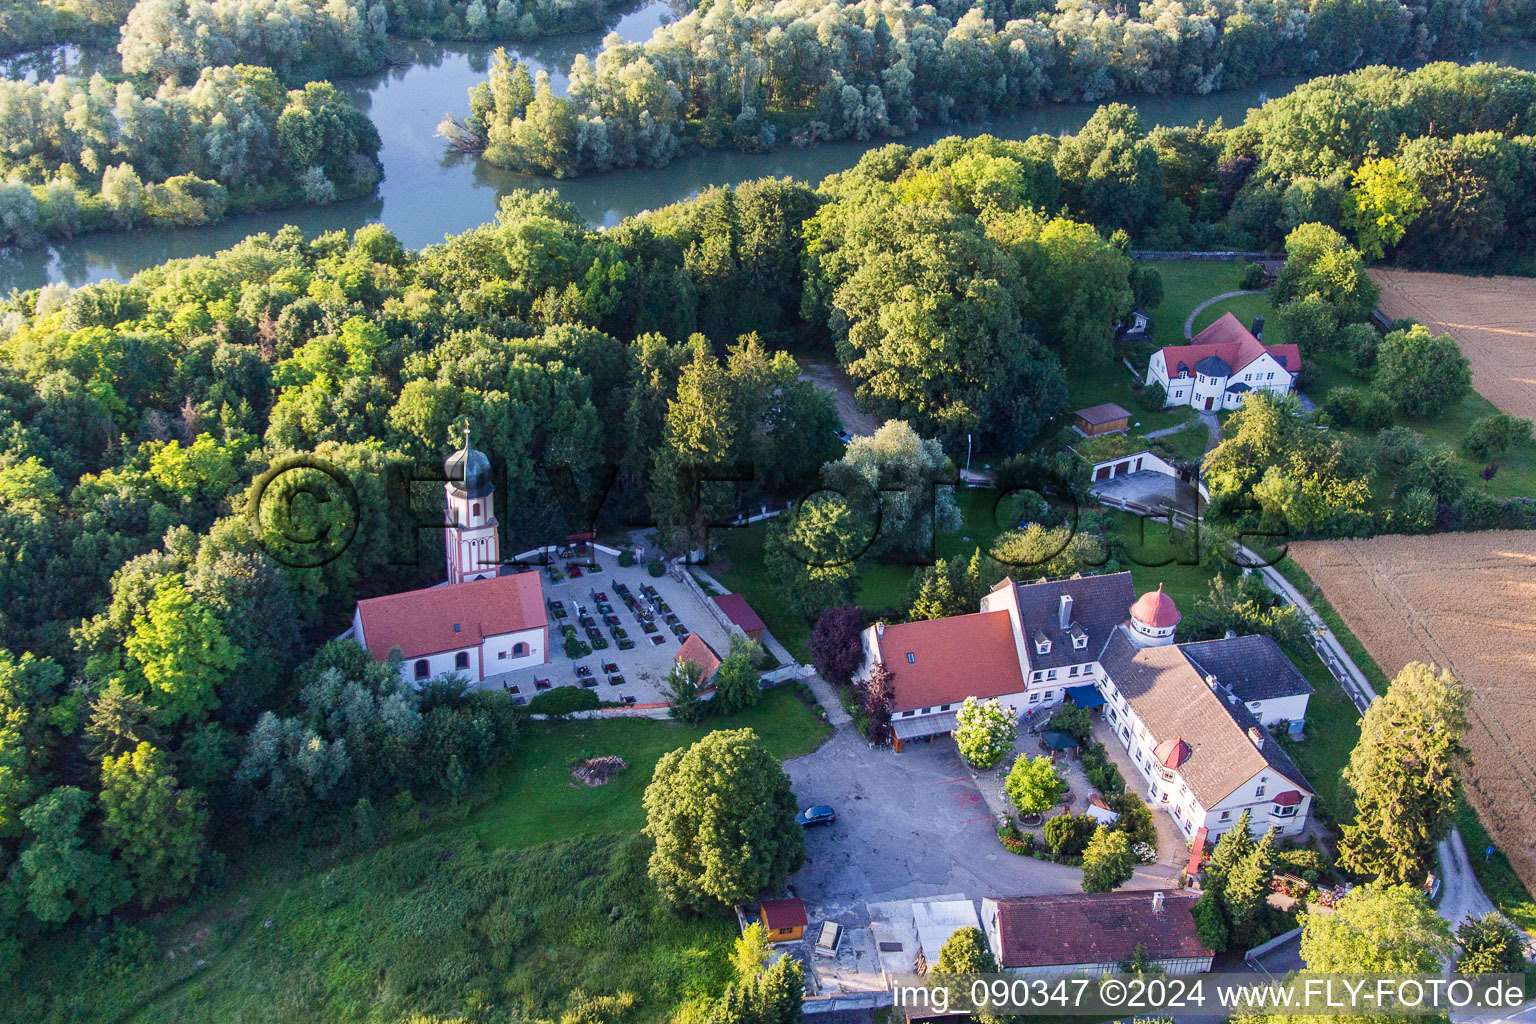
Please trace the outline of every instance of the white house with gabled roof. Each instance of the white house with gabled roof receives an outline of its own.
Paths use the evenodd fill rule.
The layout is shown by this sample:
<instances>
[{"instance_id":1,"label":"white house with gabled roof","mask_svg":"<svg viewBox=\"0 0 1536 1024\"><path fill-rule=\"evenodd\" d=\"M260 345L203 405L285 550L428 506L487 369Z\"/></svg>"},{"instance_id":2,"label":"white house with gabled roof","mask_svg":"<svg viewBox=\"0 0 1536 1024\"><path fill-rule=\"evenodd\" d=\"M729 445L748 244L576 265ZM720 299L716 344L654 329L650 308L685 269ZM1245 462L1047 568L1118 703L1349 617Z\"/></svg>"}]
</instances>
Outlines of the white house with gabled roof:
<instances>
[{"instance_id":1,"label":"white house with gabled roof","mask_svg":"<svg viewBox=\"0 0 1536 1024\"><path fill-rule=\"evenodd\" d=\"M1263 390L1279 395L1290 394L1302 366L1298 346L1291 344L1265 346L1229 312L1194 337L1188 345L1166 346L1151 356L1145 384L1159 383L1166 393L1165 407L1188 405L1203 411L1219 411L1239 408L1250 393ZM1256 321L1255 327L1262 332L1262 321Z\"/></svg>"}]
</instances>

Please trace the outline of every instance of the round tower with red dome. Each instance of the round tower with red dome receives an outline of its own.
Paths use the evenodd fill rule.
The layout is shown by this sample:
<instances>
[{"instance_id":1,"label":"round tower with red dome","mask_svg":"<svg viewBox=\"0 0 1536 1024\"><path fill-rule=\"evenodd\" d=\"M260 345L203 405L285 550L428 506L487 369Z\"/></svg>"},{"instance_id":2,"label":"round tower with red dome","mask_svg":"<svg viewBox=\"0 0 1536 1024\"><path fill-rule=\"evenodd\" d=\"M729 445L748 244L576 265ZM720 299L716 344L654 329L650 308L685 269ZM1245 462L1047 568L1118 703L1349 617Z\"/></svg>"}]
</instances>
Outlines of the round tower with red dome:
<instances>
[{"instance_id":1,"label":"round tower with red dome","mask_svg":"<svg viewBox=\"0 0 1536 1024\"><path fill-rule=\"evenodd\" d=\"M1144 593L1130 608L1129 635L1133 642L1141 647L1162 646L1172 645L1175 641L1175 629L1182 617L1172 598L1165 594L1160 583L1157 591Z\"/></svg>"}]
</instances>

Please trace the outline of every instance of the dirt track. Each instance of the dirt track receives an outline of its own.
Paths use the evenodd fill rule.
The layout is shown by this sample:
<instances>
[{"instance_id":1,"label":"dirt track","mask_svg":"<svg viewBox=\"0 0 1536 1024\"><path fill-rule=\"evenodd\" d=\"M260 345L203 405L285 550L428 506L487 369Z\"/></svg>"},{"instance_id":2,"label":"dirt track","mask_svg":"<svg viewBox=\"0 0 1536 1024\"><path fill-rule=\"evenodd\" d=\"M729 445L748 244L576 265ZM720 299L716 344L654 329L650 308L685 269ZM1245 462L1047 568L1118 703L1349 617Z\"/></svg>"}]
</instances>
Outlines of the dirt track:
<instances>
[{"instance_id":1,"label":"dirt track","mask_svg":"<svg viewBox=\"0 0 1536 1024\"><path fill-rule=\"evenodd\" d=\"M1371 277L1383 288L1379 308L1392 319L1411 317L1437 333L1450 333L1472 364L1474 389L1507 414L1536 419L1536 278L1474 277L1439 273L1392 270L1371 270Z\"/></svg>"},{"instance_id":2,"label":"dirt track","mask_svg":"<svg viewBox=\"0 0 1536 1024\"><path fill-rule=\"evenodd\" d=\"M1473 690L1468 741L1474 761L1466 776L1469 799L1528 887L1536 887L1536 694L1536 531L1496 531L1419 537L1385 536L1367 540L1294 543L1289 554L1307 571L1389 677L1410 661L1435 662L1469 683Z\"/></svg>"}]
</instances>

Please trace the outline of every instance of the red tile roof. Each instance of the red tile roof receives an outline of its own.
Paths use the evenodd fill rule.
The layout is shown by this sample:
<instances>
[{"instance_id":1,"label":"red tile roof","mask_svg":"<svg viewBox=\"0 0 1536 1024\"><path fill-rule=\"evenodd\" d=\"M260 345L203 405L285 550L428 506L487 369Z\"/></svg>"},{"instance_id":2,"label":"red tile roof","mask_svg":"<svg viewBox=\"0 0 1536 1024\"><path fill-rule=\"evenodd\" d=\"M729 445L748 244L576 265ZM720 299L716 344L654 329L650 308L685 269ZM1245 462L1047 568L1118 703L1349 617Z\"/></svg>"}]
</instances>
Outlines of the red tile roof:
<instances>
[{"instance_id":1,"label":"red tile roof","mask_svg":"<svg viewBox=\"0 0 1536 1024\"><path fill-rule=\"evenodd\" d=\"M1154 754L1159 764L1171 769L1177 769L1188 759L1192 751L1190 745L1181 739L1174 737L1161 741L1154 750Z\"/></svg>"},{"instance_id":2,"label":"red tile roof","mask_svg":"<svg viewBox=\"0 0 1536 1024\"><path fill-rule=\"evenodd\" d=\"M765 624L740 594L732 593L712 597L714 601L732 623L740 627L748 634L765 629Z\"/></svg>"},{"instance_id":3,"label":"red tile roof","mask_svg":"<svg viewBox=\"0 0 1536 1024\"><path fill-rule=\"evenodd\" d=\"M1303 798L1301 793L1295 790L1290 790L1278 794L1273 800L1274 804L1280 806L1290 806L1299 805Z\"/></svg>"},{"instance_id":4,"label":"red tile roof","mask_svg":"<svg viewBox=\"0 0 1536 1024\"><path fill-rule=\"evenodd\" d=\"M808 919L803 902L798 898L792 898L764 900L761 905L761 914L764 927L771 931L807 926Z\"/></svg>"},{"instance_id":5,"label":"red tile roof","mask_svg":"<svg viewBox=\"0 0 1536 1024\"><path fill-rule=\"evenodd\" d=\"M962 702L968 696L987 698L1022 692L1025 688L1009 613L1001 610L886 626L875 638L874 659L882 661L893 677L893 712Z\"/></svg>"},{"instance_id":6,"label":"red tile roof","mask_svg":"<svg viewBox=\"0 0 1536 1024\"><path fill-rule=\"evenodd\" d=\"M412 591L358 601L357 609L363 626L363 640L375 660L385 660L393 647L399 647L407 659L477 646L488 637L547 627L548 622L539 572L532 571Z\"/></svg>"},{"instance_id":7,"label":"red tile roof","mask_svg":"<svg viewBox=\"0 0 1536 1024\"><path fill-rule=\"evenodd\" d=\"M1162 893L1162 908L1154 910L1154 894L1147 891L1072 894L997 899L1002 968L1013 968L1125 962L1133 957L1137 946L1143 945L1150 960L1211 957L1212 951L1199 942L1191 912L1197 895L1172 889Z\"/></svg>"},{"instance_id":8,"label":"red tile roof","mask_svg":"<svg viewBox=\"0 0 1536 1024\"><path fill-rule=\"evenodd\" d=\"M1292 374L1300 371L1301 361L1298 345L1290 344L1265 346L1257 339L1229 312L1195 336L1189 344L1180 346L1165 346L1162 351L1168 376L1176 379L1181 364L1192 374L1197 363L1212 356L1219 358L1229 365L1233 375L1266 352L1273 356Z\"/></svg>"},{"instance_id":9,"label":"red tile roof","mask_svg":"<svg viewBox=\"0 0 1536 1024\"><path fill-rule=\"evenodd\" d=\"M675 656L675 662L679 664L690 661L694 662L702 670L701 683L708 682L721 665L722 659L706 641L697 633L690 633Z\"/></svg>"}]
</instances>

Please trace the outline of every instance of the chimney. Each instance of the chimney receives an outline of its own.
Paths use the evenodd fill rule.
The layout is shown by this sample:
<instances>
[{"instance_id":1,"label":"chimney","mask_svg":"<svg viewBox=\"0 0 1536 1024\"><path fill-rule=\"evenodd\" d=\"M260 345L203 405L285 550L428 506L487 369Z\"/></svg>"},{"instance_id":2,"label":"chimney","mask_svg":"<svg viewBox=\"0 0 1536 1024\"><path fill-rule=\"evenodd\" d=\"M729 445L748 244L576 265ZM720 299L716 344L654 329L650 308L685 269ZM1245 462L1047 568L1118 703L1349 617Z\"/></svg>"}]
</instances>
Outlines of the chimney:
<instances>
[{"instance_id":1,"label":"chimney","mask_svg":"<svg viewBox=\"0 0 1536 1024\"><path fill-rule=\"evenodd\" d=\"M1229 640L1236 639L1238 634L1232 629L1225 630L1224 639Z\"/></svg>"},{"instance_id":2,"label":"chimney","mask_svg":"<svg viewBox=\"0 0 1536 1024\"><path fill-rule=\"evenodd\" d=\"M1250 739L1256 748L1262 750L1265 744L1265 736L1263 730L1257 726L1250 726L1247 731Z\"/></svg>"},{"instance_id":3,"label":"chimney","mask_svg":"<svg viewBox=\"0 0 1536 1024\"><path fill-rule=\"evenodd\" d=\"M1218 690L1222 687L1217 678L1214 674L1207 674L1205 680L1208 686L1213 692Z\"/></svg>"},{"instance_id":4,"label":"chimney","mask_svg":"<svg viewBox=\"0 0 1536 1024\"><path fill-rule=\"evenodd\" d=\"M1073 599L1070 595L1064 594L1060 596L1059 609L1059 627L1063 630L1067 630L1070 626L1072 621Z\"/></svg>"},{"instance_id":5,"label":"chimney","mask_svg":"<svg viewBox=\"0 0 1536 1024\"><path fill-rule=\"evenodd\" d=\"M1162 891L1157 891L1153 893L1152 904L1153 913L1159 915L1163 914L1165 896Z\"/></svg>"},{"instance_id":6,"label":"chimney","mask_svg":"<svg viewBox=\"0 0 1536 1024\"><path fill-rule=\"evenodd\" d=\"M876 633L877 637L883 637L885 625L884 621L878 621L875 625Z\"/></svg>"},{"instance_id":7,"label":"chimney","mask_svg":"<svg viewBox=\"0 0 1536 1024\"><path fill-rule=\"evenodd\" d=\"M1251 332L1256 339L1262 340L1263 332L1265 324L1265 317L1256 317L1253 321Z\"/></svg>"}]
</instances>

